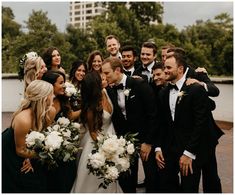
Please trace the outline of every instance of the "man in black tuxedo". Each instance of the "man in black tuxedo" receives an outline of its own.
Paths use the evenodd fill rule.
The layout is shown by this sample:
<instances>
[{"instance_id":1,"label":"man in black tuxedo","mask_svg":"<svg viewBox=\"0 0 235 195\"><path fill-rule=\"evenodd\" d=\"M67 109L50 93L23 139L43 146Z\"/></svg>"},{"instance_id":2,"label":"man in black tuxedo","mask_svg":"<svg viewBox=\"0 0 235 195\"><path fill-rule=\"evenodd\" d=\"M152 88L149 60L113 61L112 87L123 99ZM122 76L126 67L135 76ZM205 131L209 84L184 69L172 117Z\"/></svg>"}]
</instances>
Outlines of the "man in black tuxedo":
<instances>
[{"instance_id":1,"label":"man in black tuxedo","mask_svg":"<svg viewBox=\"0 0 235 195\"><path fill-rule=\"evenodd\" d=\"M165 66L166 80L170 82L167 87L160 91L159 96L160 129L157 138L156 158L160 174L159 182L160 192L176 193L179 192L196 193L198 192L201 170L203 166L208 162L208 157L212 152L214 140L209 127L211 123L209 116L210 110L208 106L209 99L205 90L202 86L196 83L188 86L185 84L186 79L185 72L187 65L183 54L174 53L170 56L168 56L165 62ZM178 174L180 171L180 183Z\"/></svg>"},{"instance_id":2,"label":"man in black tuxedo","mask_svg":"<svg viewBox=\"0 0 235 195\"><path fill-rule=\"evenodd\" d=\"M211 131L211 133L214 138L214 143L213 148L211 148L213 152L212 152L208 161L202 168L202 176L203 192L206 193L222 193L222 189L220 179L218 174L216 156L216 145L218 144L218 140L224 133L218 126L215 121L213 117L212 112L210 112L209 117L211 122L209 127ZM191 66L187 65L186 72L185 74L187 79L186 84L186 85L190 85L194 83L197 83L203 86L206 91L208 96L215 97L219 96L219 90L210 79L207 74L206 68L202 68L198 67L195 71ZM167 55L165 56L169 56L174 53L178 53L184 55L185 55L185 51L181 48L176 47L172 48L167 49ZM215 103L212 99L208 99L210 103L208 105L210 110L213 111L216 107Z\"/></svg>"},{"instance_id":3,"label":"man in black tuxedo","mask_svg":"<svg viewBox=\"0 0 235 195\"><path fill-rule=\"evenodd\" d=\"M141 66L136 69L133 74L134 75L142 77L143 79L149 83L150 83L152 78L151 79L152 73L152 67L154 66L156 58L157 52L157 46L152 42L144 42L141 47L140 58L142 64L141 65Z\"/></svg>"},{"instance_id":4,"label":"man in black tuxedo","mask_svg":"<svg viewBox=\"0 0 235 195\"><path fill-rule=\"evenodd\" d=\"M152 90L150 86L143 80L135 79L125 75L123 72L123 66L121 60L114 58L108 58L103 61L102 67L102 71L106 76L106 78L109 84L113 85L113 87L108 87L107 91L112 102L114 110L113 111L112 119L114 127L118 135L124 135L129 132L134 133L138 133L138 137L140 144L140 156L142 160L146 179L145 181L146 185L146 192L155 192L156 181L155 178L157 169L157 165L155 160L155 156L154 149L152 146L154 142L156 123L155 119L156 115L156 110L154 102L154 95ZM135 163L131 168L131 172L129 176L125 176L120 178L119 182L124 192L129 193L135 193L136 189L138 166L138 157L136 157Z\"/></svg>"}]
</instances>

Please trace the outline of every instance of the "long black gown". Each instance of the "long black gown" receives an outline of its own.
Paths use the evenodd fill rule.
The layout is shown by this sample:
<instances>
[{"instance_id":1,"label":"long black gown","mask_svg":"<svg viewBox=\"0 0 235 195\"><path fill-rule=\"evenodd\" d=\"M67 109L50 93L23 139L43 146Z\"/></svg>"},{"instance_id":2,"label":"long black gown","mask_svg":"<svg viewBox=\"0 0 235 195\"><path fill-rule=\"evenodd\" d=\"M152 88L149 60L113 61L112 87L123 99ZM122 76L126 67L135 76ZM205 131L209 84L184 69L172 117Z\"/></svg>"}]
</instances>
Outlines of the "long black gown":
<instances>
[{"instance_id":1,"label":"long black gown","mask_svg":"<svg viewBox=\"0 0 235 195\"><path fill-rule=\"evenodd\" d=\"M47 192L47 179L46 175L47 169L41 165L42 164L38 161L33 159L30 160L32 165L34 169L34 172L30 171L29 173L21 173L21 171L20 170L23 164L24 158L20 157L16 154L14 136L14 129L12 128L7 128L6 130L2 132L2 192L5 193L40 193Z\"/></svg>"}]
</instances>

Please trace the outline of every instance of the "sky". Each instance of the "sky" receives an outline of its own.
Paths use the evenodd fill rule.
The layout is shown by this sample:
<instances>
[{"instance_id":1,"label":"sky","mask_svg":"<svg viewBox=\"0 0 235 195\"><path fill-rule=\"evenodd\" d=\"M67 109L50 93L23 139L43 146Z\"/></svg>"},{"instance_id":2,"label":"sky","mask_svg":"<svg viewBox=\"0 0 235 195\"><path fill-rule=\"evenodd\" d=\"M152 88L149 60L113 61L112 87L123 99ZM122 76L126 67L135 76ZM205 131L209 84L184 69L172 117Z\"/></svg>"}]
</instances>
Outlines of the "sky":
<instances>
[{"instance_id":1,"label":"sky","mask_svg":"<svg viewBox=\"0 0 235 195\"><path fill-rule=\"evenodd\" d=\"M228 13L233 18L233 1L213 1L190 1L164 1L164 6L163 23L166 24L166 23L174 25L180 30L189 25L193 25L197 20L201 20L205 21L209 19L213 19L217 15L223 12ZM60 32L65 32L66 26L69 21L69 1L48 1L50 2L42 1L14 1L6 0L2 2L2 6L9 7L12 9L15 16L15 20L22 25L24 25L24 21L28 20L29 16L32 12L32 10L38 11L41 10L48 13L47 15L51 22L57 26Z\"/></svg>"}]
</instances>

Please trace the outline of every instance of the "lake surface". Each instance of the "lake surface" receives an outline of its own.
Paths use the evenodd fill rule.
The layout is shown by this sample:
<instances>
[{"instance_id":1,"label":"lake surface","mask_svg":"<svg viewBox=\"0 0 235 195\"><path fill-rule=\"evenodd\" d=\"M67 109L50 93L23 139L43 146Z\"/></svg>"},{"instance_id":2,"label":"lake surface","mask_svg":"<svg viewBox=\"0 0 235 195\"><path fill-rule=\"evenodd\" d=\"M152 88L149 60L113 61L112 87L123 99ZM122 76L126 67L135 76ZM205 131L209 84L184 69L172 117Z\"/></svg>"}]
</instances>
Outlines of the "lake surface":
<instances>
[{"instance_id":1,"label":"lake surface","mask_svg":"<svg viewBox=\"0 0 235 195\"><path fill-rule=\"evenodd\" d=\"M20 103L21 100L23 96L24 83L20 81L17 79L2 79L2 112L14 112ZM221 120L226 121L233 122L233 84L216 84L220 91L220 95L218 97L212 98L216 103L216 108L213 112L214 118L217 120Z\"/></svg>"}]
</instances>

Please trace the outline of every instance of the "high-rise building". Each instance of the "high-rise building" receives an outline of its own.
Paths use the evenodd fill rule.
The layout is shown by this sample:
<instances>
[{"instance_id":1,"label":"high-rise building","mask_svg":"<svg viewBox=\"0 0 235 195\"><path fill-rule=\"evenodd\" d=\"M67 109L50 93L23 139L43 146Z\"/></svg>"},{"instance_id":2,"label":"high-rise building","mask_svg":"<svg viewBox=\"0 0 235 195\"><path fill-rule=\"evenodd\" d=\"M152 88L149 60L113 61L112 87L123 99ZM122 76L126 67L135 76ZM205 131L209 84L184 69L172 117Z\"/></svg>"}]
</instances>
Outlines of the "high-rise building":
<instances>
[{"instance_id":1,"label":"high-rise building","mask_svg":"<svg viewBox=\"0 0 235 195\"><path fill-rule=\"evenodd\" d=\"M90 22L93 17L99 15L105 11L106 9L103 7L101 2L95 2L87 1L89 2L82 1L80 2L76 1L72 1L74 2L70 2L70 24L81 29L87 30L85 29L89 28L88 26L88 22Z\"/></svg>"}]
</instances>

